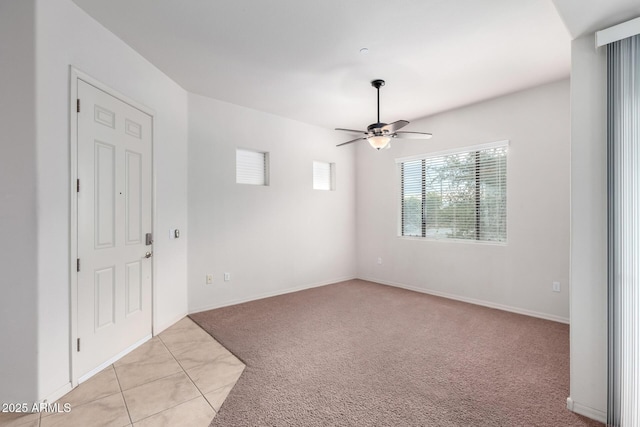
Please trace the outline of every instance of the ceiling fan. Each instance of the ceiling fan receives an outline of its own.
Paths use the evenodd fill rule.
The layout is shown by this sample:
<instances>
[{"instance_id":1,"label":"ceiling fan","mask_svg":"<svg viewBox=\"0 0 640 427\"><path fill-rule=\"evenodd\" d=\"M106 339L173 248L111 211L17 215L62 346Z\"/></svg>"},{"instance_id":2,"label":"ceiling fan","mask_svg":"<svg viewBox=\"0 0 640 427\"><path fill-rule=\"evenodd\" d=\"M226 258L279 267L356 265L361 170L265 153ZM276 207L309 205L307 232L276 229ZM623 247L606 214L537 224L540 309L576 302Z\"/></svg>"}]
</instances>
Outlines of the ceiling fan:
<instances>
[{"instance_id":1,"label":"ceiling fan","mask_svg":"<svg viewBox=\"0 0 640 427\"><path fill-rule=\"evenodd\" d=\"M367 127L367 131L353 130L351 129L337 128L335 130L361 134L365 135L337 145L337 147L366 139L372 147L378 150L390 147L390 142L392 138L409 139L429 139L433 134L421 132L400 131L398 130L409 124L409 121L401 120L388 124L380 122L380 87L385 86L385 81L380 79L371 81L371 85L377 89L377 123L372 124Z\"/></svg>"}]
</instances>

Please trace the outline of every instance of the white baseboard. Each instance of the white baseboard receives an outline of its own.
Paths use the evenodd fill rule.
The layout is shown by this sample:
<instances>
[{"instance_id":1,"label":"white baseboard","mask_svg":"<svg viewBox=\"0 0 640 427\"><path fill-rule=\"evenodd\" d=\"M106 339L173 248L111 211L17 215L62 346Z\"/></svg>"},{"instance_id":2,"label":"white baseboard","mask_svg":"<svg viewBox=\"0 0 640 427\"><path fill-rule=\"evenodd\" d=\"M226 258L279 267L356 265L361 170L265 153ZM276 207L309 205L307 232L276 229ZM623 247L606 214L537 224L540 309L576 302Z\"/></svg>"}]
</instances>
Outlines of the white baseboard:
<instances>
[{"instance_id":1,"label":"white baseboard","mask_svg":"<svg viewBox=\"0 0 640 427\"><path fill-rule=\"evenodd\" d=\"M395 282L387 281L371 278L360 277L359 279L405 289L413 291L451 299L473 304L501 310L557 322L567 324L571 323L570 322L569 318L549 314L500 304L495 303L488 301L480 300L443 292L431 290L403 284Z\"/></svg>"},{"instance_id":2,"label":"white baseboard","mask_svg":"<svg viewBox=\"0 0 640 427\"><path fill-rule=\"evenodd\" d=\"M93 376L123 357L143 344L151 339L153 335L148 335L108 360L79 378L78 379L78 384L80 384Z\"/></svg>"},{"instance_id":3,"label":"white baseboard","mask_svg":"<svg viewBox=\"0 0 640 427\"><path fill-rule=\"evenodd\" d=\"M243 303L257 300L290 293L304 290L327 285L341 282L356 279L355 275L346 277L338 278L317 283L304 285L260 294L253 295L249 297L227 301L220 303L216 303L189 309L189 314L193 314L214 309L235 305Z\"/></svg>"},{"instance_id":4,"label":"white baseboard","mask_svg":"<svg viewBox=\"0 0 640 427\"><path fill-rule=\"evenodd\" d=\"M601 422L605 424L607 423L607 416L606 412L586 406L572 400L570 396L567 399L567 409L573 412Z\"/></svg>"},{"instance_id":5,"label":"white baseboard","mask_svg":"<svg viewBox=\"0 0 640 427\"><path fill-rule=\"evenodd\" d=\"M43 399L39 400L38 403L51 403L55 402L73 389L71 382L66 383L66 384L47 396Z\"/></svg>"}]
</instances>

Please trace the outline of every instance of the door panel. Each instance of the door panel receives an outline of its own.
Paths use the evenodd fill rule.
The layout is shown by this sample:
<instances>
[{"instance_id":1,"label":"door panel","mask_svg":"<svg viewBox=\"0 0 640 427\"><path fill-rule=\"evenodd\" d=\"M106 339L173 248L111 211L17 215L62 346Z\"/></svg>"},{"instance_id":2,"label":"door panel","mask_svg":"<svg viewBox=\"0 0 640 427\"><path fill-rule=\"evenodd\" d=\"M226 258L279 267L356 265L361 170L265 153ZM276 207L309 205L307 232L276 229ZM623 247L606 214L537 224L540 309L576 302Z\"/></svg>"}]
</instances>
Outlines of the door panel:
<instances>
[{"instance_id":1,"label":"door panel","mask_svg":"<svg viewBox=\"0 0 640 427\"><path fill-rule=\"evenodd\" d=\"M78 80L78 96L82 108L78 115L78 177L80 181L80 190L78 194L78 254L81 269L78 273L77 302L77 331L81 344L74 367L78 379L151 334L151 321L152 258L146 258L144 253L152 251L152 247L145 245L145 234L152 232L152 172L151 167L152 139L152 117L82 80Z\"/></svg>"},{"instance_id":2,"label":"door panel","mask_svg":"<svg viewBox=\"0 0 640 427\"><path fill-rule=\"evenodd\" d=\"M95 249L112 248L115 244L115 220L116 216L115 195L115 183L116 179L115 160L115 147L95 140L94 154L95 152L95 167L94 171L95 189L95 204L94 208L95 222Z\"/></svg>"},{"instance_id":3,"label":"door panel","mask_svg":"<svg viewBox=\"0 0 640 427\"><path fill-rule=\"evenodd\" d=\"M142 270L141 261L136 261L131 263L126 264L126 274L125 278L126 282L126 315L127 317L134 314L142 309Z\"/></svg>"},{"instance_id":4,"label":"door panel","mask_svg":"<svg viewBox=\"0 0 640 427\"><path fill-rule=\"evenodd\" d=\"M126 151L126 168L125 185L127 190L125 214L126 226L126 244L130 245L142 243L142 176L142 159L140 154L129 151Z\"/></svg>"},{"instance_id":5,"label":"door panel","mask_svg":"<svg viewBox=\"0 0 640 427\"><path fill-rule=\"evenodd\" d=\"M94 276L95 296L95 329L96 331L114 324L115 320L115 311L114 307L115 301L115 267L110 267L96 271Z\"/></svg>"}]
</instances>

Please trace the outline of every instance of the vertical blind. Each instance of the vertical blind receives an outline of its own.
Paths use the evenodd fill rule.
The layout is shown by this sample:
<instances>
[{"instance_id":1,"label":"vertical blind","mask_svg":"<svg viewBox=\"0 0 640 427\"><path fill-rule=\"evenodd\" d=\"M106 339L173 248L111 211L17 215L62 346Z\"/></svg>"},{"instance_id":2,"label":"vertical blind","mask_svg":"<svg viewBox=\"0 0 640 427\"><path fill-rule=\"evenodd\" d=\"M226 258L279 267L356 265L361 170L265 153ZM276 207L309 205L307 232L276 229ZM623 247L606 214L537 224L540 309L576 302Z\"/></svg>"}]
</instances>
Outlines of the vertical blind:
<instances>
[{"instance_id":1,"label":"vertical blind","mask_svg":"<svg viewBox=\"0 0 640 427\"><path fill-rule=\"evenodd\" d=\"M401 194L400 206L401 210L401 236L407 236L440 239L460 239L499 242L506 242L507 230L507 142L493 144L488 148L468 149L458 152L399 161Z\"/></svg>"},{"instance_id":2,"label":"vertical blind","mask_svg":"<svg viewBox=\"0 0 640 427\"><path fill-rule=\"evenodd\" d=\"M334 164L326 162L314 161L313 164L313 189L318 190L333 190L333 186L332 181Z\"/></svg>"},{"instance_id":3,"label":"vertical blind","mask_svg":"<svg viewBox=\"0 0 640 427\"><path fill-rule=\"evenodd\" d=\"M236 149L236 182L241 184L264 185L268 185L267 170L267 153L241 149Z\"/></svg>"},{"instance_id":4,"label":"vertical blind","mask_svg":"<svg viewBox=\"0 0 640 427\"><path fill-rule=\"evenodd\" d=\"M608 253L608 394L607 423L611 426L640 426L640 420L640 34L609 44L607 48L608 78L608 124Z\"/></svg>"}]
</instances>

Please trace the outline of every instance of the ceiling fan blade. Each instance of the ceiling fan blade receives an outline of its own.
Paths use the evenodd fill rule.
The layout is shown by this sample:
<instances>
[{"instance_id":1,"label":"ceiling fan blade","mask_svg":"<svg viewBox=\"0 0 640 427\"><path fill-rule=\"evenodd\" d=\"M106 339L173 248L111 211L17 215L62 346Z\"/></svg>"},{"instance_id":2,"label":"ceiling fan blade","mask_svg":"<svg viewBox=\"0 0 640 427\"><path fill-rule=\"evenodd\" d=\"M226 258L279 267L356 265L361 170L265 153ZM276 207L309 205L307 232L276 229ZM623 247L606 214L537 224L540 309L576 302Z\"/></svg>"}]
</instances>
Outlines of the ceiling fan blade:
<instances>
[{"instance_id":1,"label":"ceiling fan blade","mask_svg":"<svg viewBox=\"0 0 640 427\"><path fill-rule=\"evenodd\" d=\"M433 135L430 133L418 132L402 131L398 131L400 132L396 132L393 136L394 138L405 139L428 139L432 138Z\"/></svg>"},{"instance_id":2,"label":"ceiling fan blade","mask_svg":"<svg viewBox=\"0 0 640 427\"><path fill-rule=\"evenodd\" d=\"M339 131L343 131L347 132L356 133L368 134L368 132L367 131L357 130L349 129L339 128L335 128L335 130Z\"/></svg>"},{"instance_id":3,"label":"ceiling fan blade","mask_svg":"<svg viewBox=\"0 0 640 427\"><path fill-rule=\"evenodd\" d=\"M360 137L355 139L336 145L336 147L339 147L345 145L362 140L366 140L366 138L362 137Z\"/></svg>"},{"instance_id":4,"label":"ceiling fan blade","mask_svg":"<svg viewBox=\"0 0 640 427\"><path fill-rule=\"evenodd\" d=\"M409 124L409 122L405 120L400 120L386 125L382 127L382 131L384 132L393 133Z\"/></svg>"}]
</instances>

